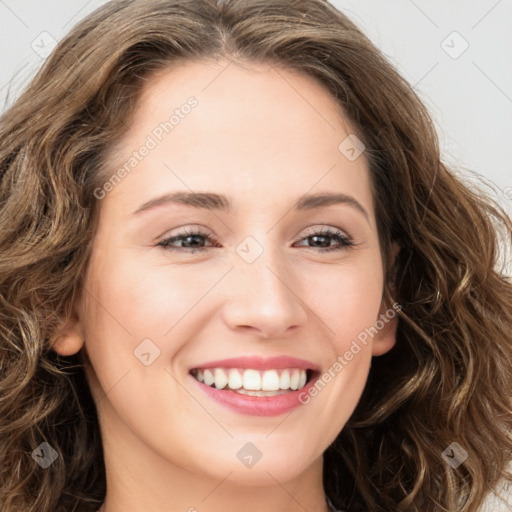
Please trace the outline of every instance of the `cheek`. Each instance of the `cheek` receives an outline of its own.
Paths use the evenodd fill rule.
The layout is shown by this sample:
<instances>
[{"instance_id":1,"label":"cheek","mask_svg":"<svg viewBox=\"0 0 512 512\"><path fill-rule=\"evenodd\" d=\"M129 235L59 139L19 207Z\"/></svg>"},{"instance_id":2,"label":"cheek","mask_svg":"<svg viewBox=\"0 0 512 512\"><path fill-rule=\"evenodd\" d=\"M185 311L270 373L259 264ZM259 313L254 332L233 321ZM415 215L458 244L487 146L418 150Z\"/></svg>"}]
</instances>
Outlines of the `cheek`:
<instances>
[{"instance_id":1,"label":"cheek","mask_svg":"<svg viewBox=\"0 0 512 512\"><path fill-rule=\"evenodd\" d=\"M160 361L167 360L177 348L173 346L173 336L163 336L173 327L180 315L180 305L187 301L182 286L170 286L171 279L162 281L162 275L143 268L133 259L103 255L94 262L94 271L89 274L86 285L88 292L85 296L84 321L85 342L87 351L99 380L104 390L108 389L128 371L136 373L146 368L136 357L138 347L150 340L149 349L152 358L158 357Z\"/></svg>"},{"instance_id":2,"label":"cheek","mask_svg":"<svg viewBox=\"0 0 512 512\"><path fill-rule=\"evenodd\" d=\"M174 268L142 266L141 260L120 257L111 269L99 268L92 280L91 290L96 301L91 301L91 309L95 311L94 316L101 319L102 331L116 333L115 339L130 336L133 340L147 338L161 338L171 329L178 319L191 310L193 305L204 292L198 286L198 280L192 284L193 272L185 271L178 266ZM208 283L203 278L204 288Z\"/></svg>"},{"instance_id":3,"label":"cheek","mask_svg":"<svg viewBox=\"0 0 512 512\"><path fill-rule=\"evenodd\" d=\"M322 321L322 331L326 338L322 340L326 355L330 354L326 364L326 368L309 394L301 398L308 404L315 418L325 416L325 411L333 411L331 417L327 416L322 430L326 437L333 440L350 417L357 405L366 384L372 359L371 338L368 333L378 319L382 293L382 276L377 267L369 267L357 272L353 268L338 272L330 277L328 293L318 293L316 310Z\"/></svg>"},{"instance_id":4,"label":"cheek","mask_svg":"<svg viewBox=\"0 0 512 512\"><path fill-rule=\"evenodd\" d=\"M374 325L378 317L382 300L383 276L380 261L376 256L334 268L323 273L319 272L305 284L304 294L309 296L314 305L314 311L322 321L328 335L337 353L341 353L348 349L352 340L368 328Z\"/></svg>"},{"instance_id":5,"label":"cheek","mask_svg":"<svg viewBox=\"0 0 512 512\"><path fill-rule=\"evenodd\" d=\"M329 370L323 374L324 384L333 390L332 399L338 400L342 393L346 411L354 407L365 385L371 363L372 353L371 349L372 339L382 300L383 275L379 257L374 257L359 261L355 264L337 268L328 275L323 276L320 285L317 278L315 289L310 282L310 290L315 290L315 312L321 320L322 331L325 337L325 351L330 354Z\"/></svg>"},{"instance_id":6,"label":"cheek","mask_svg":"<svg viewBox=\"0 0 512 512\"><path fill-rule=\"evenodd\" d=\"M144 258L120 253L104 255L94 263L94 271L88 278L87 288L90 293L86 294L85 325L86 348L98 379L104 391L108 390L123 378L129 370L129 380L139 379L143 382L151 375L175 365L180 366L183 350L187 343L208 319L211 306L215 304L215 289L210 290L225 270L220 268L199 270L197 265L167 265L153 262L144 264ZM149 353L150 365L144 366L142 354ZM208 300L201 301L202 296Z\"/></svg>"},{"instance_id":7,"label":"cheek","mask_svg":"<svg viewBox=\"0 0 512 512\"><path fill-rule=\"evenodd\" d=\"M106 395L120 415L136 423L140 415L151 419L150 423L158 420L151 411L162 411L162 404L174 404L174 409L184 415L191 405L180 397L179 386L165 370L171 370L173 361L179 360L180 349L185 345L191 331L192 307L206 291L208 283L204 283L205 290L197 290L183 273L183 268L170 271L169 267L148 268L133 258L110 257L97 262L86 284L88 291L85 310L85 325L86 347L94 372L90 381L99 398Z\"/></svg>"}]
</instances>

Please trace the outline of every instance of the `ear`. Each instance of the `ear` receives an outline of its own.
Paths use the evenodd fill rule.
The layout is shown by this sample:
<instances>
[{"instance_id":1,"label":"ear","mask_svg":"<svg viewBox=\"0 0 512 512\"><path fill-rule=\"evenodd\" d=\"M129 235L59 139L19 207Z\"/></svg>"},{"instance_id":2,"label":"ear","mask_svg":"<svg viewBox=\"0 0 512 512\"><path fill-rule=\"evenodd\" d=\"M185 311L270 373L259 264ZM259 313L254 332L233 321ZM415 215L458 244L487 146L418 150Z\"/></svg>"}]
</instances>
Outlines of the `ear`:
<instances>
[{"instance_id":1,"label":"ear","mask_svg":"<svg viewBox=\"0 0 512 512\"><path fill-rule=\"evenodd\" d=\"M383 298L375 324L375 327L378 328L378 333L374 336L372 346L372 356L378 356L383 355L393 348L396 342L396 336L398 321L397 313L403 308L397 303L390 304L390 301ZM388 263L390 269L388 287L392 293L396 290L395 283L396 276L395 267L395 261L400 249L397 243L393 243L390 250L390 255Z\"/></svg>"},{"instance_id":2,"label":"ear","mask_svg":"<svg viewBox=\"0 0 512 512\"><path fill-rule=\"evenodd\" d=\"M396 303L389 307L388 307L383 299L379 311L379 315L375 322L375 326L378 330L377 334L373 337L372 346L372 356L379 356L384 354L393 348L396 342L396 334L398 322L397 313L402 307Z\"/></svg>"},{"instance_id":3,"label":"ear","mask_svg":"<svg viewBox=\"0 0 512 512\"><path fill-rule=\"evenodd\" d=\"M81 323L75 311L73 311L72 317L65 321L64 320L52 339L51 348L57 353L62 356L68 356L76 354L82 347L84 343Z\"/></svg>"}]
</instances>

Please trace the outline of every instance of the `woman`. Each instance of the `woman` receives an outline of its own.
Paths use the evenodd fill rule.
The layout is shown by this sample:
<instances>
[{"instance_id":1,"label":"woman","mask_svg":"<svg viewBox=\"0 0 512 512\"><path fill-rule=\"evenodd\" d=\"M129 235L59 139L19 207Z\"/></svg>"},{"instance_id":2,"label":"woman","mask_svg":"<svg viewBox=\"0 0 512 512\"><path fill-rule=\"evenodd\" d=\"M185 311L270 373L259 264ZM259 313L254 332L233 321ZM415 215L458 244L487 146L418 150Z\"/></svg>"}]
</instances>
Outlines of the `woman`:
<instances>
[{"instance_id":1,"label":"woman","mask_svg":"<svg viewBox=\"0 0 512 512\"><path fill-rule=\"evenodd\" d=\"M134 0L109 2L73 28L0 123L1 325L1 510L60 511L215 511L220 510L477 511L511 459L512 284L497 264L501 248L510 247L511 220L489 197L469 189L442 164L433 124L414 92L351 21L324 0L295 1Z\"/></svg>"}]
</instances>

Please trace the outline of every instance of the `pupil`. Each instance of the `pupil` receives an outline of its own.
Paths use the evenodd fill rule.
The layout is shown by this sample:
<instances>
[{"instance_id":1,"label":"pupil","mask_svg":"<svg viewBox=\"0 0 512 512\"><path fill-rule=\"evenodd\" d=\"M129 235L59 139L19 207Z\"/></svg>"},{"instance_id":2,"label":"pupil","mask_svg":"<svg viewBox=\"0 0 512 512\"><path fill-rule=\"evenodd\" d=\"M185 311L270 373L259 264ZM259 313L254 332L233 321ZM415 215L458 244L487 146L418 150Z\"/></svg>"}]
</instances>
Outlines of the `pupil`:
<instances>
[{"instance_id":1,"label":"pupil","mask_svg":"<svg viewBox=\"0 0 512 512\"><path fill-rule=\"evenodd\" d=\"M316 235L318 236L313 236L312 239L316 241L320 238L320 239L324 239L325 241L325 236L320 236ZM319 244L314 244L317 245L322 245L321 243Z\"/></svg>"},{"instance_id":2,"label":"pupil","mask_svg":"<svg viewBox=\"0 0 512 512\"><path fill-rule=\"evenodd\" d=\"M193 245L198 245L197 244L199 238L201 238L196 235L190 235L186 238L187 242L186 242L187 244L191 243ZM189 242L189 240L193 240L193 242ZM194 244L194 240L196 243Z\"/></svg>"}]
</instances>

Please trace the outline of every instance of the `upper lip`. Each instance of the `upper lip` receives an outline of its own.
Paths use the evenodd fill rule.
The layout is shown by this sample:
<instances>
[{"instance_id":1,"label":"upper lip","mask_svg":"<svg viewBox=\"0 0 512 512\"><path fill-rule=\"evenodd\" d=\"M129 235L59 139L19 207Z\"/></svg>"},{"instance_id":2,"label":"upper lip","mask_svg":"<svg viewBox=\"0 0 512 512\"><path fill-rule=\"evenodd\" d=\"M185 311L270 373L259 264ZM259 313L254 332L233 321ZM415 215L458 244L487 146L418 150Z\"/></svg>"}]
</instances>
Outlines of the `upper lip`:
<instances>
[{"instance_id":1,"label":"upper lip","mask_svg":"<svg viewBox=\"0 0 512 512\"><path fill-rule=\"evenodd\" d=\"M319 369L318 365L306 360L290 356L281 356L270 357L252 356L243 356L234 358L212 361L196 365L192 369L201 368L199 369L214 368L243 368L263 370L277 369L294 368L310 369L315 371Z\"/></svg>"}]
</instances>

